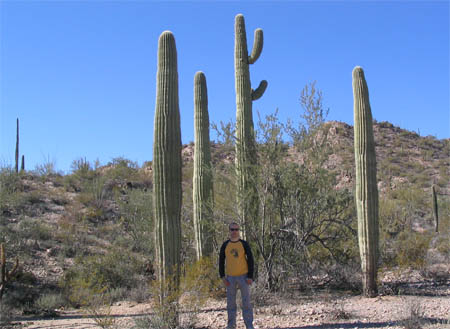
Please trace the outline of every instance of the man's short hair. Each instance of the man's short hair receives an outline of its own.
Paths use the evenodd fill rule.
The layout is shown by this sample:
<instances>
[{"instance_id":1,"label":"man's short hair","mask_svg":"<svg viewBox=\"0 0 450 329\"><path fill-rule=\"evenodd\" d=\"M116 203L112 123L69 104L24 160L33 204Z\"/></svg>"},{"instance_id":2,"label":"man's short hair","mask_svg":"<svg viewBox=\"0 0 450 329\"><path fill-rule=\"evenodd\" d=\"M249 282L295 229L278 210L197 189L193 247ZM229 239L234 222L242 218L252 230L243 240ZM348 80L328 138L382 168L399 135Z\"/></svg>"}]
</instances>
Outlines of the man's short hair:
<instances>
[{"instance_id":1,"label":"man's short hair","mask_svg":"<svg viewBox=\"0 0 450 329\"><path fill-rule=\"evenodd\" d=\"M235 222L231 222L229 225L229 229L231 229L232 226L238 226L239 228L239 224Z\"/></svg>"}]
</instances>

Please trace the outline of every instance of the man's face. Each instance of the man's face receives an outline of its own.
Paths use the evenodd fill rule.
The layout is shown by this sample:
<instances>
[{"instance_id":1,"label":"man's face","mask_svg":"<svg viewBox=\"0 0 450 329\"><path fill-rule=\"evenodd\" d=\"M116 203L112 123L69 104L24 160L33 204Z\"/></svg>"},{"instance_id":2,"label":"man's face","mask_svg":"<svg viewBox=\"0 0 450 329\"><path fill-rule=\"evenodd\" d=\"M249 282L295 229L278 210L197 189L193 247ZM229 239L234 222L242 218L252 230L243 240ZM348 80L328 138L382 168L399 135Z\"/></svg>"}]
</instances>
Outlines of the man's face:
<instances>
[{"instance_id":1,"label":"man's face","mask_svg":"<svg viewBox=\"0 0 450 329\"><path fill-rule=\"evenodd\" d=\"M239 233L240 235L239 230L240 230L238 225L231 225L230 229L229 227L230 237L232 239L239 239Z\"/></svg>"}]
</instances>

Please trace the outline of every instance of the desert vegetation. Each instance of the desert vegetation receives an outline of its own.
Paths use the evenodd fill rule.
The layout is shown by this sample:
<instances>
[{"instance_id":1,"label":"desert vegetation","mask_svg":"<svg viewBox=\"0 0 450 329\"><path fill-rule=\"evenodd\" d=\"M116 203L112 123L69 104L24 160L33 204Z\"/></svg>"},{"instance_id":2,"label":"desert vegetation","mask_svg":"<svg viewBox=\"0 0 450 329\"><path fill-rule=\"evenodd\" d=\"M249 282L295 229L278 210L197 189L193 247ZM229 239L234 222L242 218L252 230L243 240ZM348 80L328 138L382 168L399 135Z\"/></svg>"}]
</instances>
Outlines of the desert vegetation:
<instances>
[{"instance_id":1,"label":"desert vegetation","mask_svg":"<svg viewBox=\"0 0 450 329\"><path fill-rule=\"evenodd\" d=\"M369 118L371 146L368 151L371 177L362 177L361 168L355 165L353 128L343 123L327 121L328 110L323 107L323 95L314 82L307 84L299 93L298 123L280 121L276 112L253 121L252 102L262 96L267 85L264 80L256 90L251 90L248 66L235 68L238 90L236 123L211 123L218 140L209 142L209 125L205 75L196 75L196 142L181 146L178 100L177 60L174 36L166 31L161 35L157 84L159 89L155 114L155 139L153 159L141 166L125 158L112 159L108 164L92 163L84 159L74 159L70 174L59 174L51 162L36 167L34 171L18 169L18 154L14 166L3 166L0 171L1 314L1 326L19 326L24 316L56 317L65 309L77 309L91 317L102 328L118 326L111 307L121 301L151 302L152 314L134 318L134 328L201 328L206 305L213 305L225 295L217 274L218 247L227 236L228 222L240 221L256 258L256 281L252 289L255 308L276 316L287 311L276 301L322 298L336 292L340 297L359 295L374 297L382 295L448 294L449 274L450 252L450 182L449 165L450 141L427 137ZM262 51L262 30L256 30L254 50L248 55L243 17L237 16L236 29L244 34L237 41L237 62L243 55L252 65ZM405 328L419 328L427 323L443 325L450 319L426 317L419 304L408 304L410 315L396 324ZM369 202L373 218L360 218L356 184L366 184L377 198ZM320 323L334 323L354 317L334 298L322 308L330 317ZM373 228L366 236L358 235L358 222ZM360 256L360 245L367 246L369 260ZM421 284L407 277L412 270L415 274Z\"/></svg>"}]
</instances>

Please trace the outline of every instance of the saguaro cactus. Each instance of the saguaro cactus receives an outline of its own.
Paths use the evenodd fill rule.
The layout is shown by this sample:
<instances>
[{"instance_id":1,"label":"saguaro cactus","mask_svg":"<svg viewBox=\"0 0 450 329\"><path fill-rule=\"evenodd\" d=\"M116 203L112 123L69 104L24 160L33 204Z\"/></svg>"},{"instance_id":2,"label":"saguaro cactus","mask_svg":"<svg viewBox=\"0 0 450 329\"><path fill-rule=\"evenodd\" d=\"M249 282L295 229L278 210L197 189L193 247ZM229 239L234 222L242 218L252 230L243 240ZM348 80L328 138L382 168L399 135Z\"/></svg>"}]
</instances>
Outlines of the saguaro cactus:
<instances>
[{"instance_id":1,"label":"saguaro cactus","mask_svg":"<svg viewBox=\"0 0 450 329\"><path fill-rule=\"evenodd\" d=\"M173 289L178 289L180 271L181 231L181 225L180 221L182 196L181 177L182 160L181 155L181 137L178 88L177 55L174 35L169 31L165 31L159 36L156 104L154 122L153 176L154 191L153 189L157 258L161 288L161 303ZM166 288L169 283L174 281L175 287Z\"/></svg>"},{"instance_id":2,"label":"saguaro cactus","mask_svg":"<svg viewBox=\"0 0 450 329\"><path fill-rule=\"evenodd\" d=\"M0 244L0 302L2 298L6 287L6 286L12 279L19 266L19 261L17 258L14 267L10 270L12 271L7 271L6 266L6 252L4 247L4 243Z\"/></svg>"},{"instance_id":3,"label":"saguaro cactus","mask_svg":"<svg viewBox=\"0 0 450 329\"><path fill-rule=\"evenodd\" d=\"M439 225L438 208L437 195L436 191L436 187L433 183L432 188L432 199L433 211L433 215L435 222L435 232L439 232Z\"/></svg>"},{"instance_id":4,"label":"saguaro cactus","mask_svg":"<svg viewBox=\"0 0 450 329\"><path fill-rule=\"evenodd\" d=\"M355 197L356 201L358 221L358 234L363 280L363 294L367 297L374 297L377 293L377 268L379 235L378 208L378 194L376 174L376 160L375 147L373 133L371 108L370 108L368 88L365 80L364 73L361 67L355 67L353 71L354 117L354 143L356 174L356 193Z\"/></svg>"},{"instance_id":5,"label":"saguaro cactus","mask_svg":"<svg viewBox=\"0 0 450 329\"><path fill-rule=\"evenodd\" d=\"M197 258L199 259L203 256L210 256L213 251L213 224L212 220L213 192L213 187L210 146L208 103L206 78L203 72L196 72L194 79L194 118L195 138L194 161L193 190L193 210Z\"/></svg>"},{"instance_id":6,"label":"saguaro cactus","mask_svg":"<svg viewBox=\"0 0 450 329\"><path fill-rule=\"evenodd\" d=\"M248 54L245 24L244 18L242 14L238 14L235 19L235 77L236 99L236 169L237 177L238 201L240 216L243 222L244 236L247 229L251 222L256 220L258 216L258 198L256 188L256 170L257 158L252 109L252 101L260 98L267 87L267 81L261 81L257 89L253 90L251 86L249 68L249 64L254 64L261 54L263 46L263 33L262 29L256 29L255 32L253 48L250 57Z\"/></svg>"},{"instance_id":7,"label":"saguaro cactus","mask_svg":"<svg viewBox=\"0 0 450 329\"><path fill-rule=\"evenodd\" d=\"M17 117L16 122L16 140L15 157L15 172L18 173L19 171L19 120Z\"/></svg>"}]
</instances>

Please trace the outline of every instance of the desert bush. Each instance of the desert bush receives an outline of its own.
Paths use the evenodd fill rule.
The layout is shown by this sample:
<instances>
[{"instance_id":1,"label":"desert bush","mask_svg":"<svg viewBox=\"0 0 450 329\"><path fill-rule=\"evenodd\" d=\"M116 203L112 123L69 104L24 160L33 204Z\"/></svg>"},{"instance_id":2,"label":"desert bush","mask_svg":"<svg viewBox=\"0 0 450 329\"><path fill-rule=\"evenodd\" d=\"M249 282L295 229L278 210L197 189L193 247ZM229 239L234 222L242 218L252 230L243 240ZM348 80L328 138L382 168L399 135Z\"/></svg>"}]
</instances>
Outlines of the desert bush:
<instances>
[{"instance_id":1,"label":"desert bush","mask_svg":"<svg viewBox=\"0 0 450 329\"><path fill-rule=\"evenodd\" d=\"M417 269L423 268L426 262L427 251L428 251L430 244L431 238L430 234L422 233L403 231L405 232L400 233L396 242L395 246L396 256L395 260L397 265L403 267L409 267Z\"/></svg>"},{"instance_id":2,"label":"desert bush","mask_svg":"<svg viewBox=\"0 0 450 329\"><path fill-rule=\"evenodd\" d=\"M62 307L67 305L67 302L61 294L59 293L49 292L51 293L45 293L40 295L38 299L34 302L34 306L36 310L40 313L42 313L48 315L52 315L56 314L56 309L58 309Z\"/></svg>"},{"instance_id":3,"label":"desert bush","mask_svg":"<svg viewBox=\"0 0 450 329\"><path fill-rule=\"evenodd\" d=\"M14 214L18 214L26 207L27 203L25 191L25 186L22 181L23 174L19 173L20 174L15 173L14 169L9 167L0 168L0 214L8 217Z\"/></svg>"},{"instance_id":4,"label":"desert bush","mask_svg":"<svg viewBox=\"0 0 450 329\"><path fill-rule=\"evenodd\" d=\"M101 279L92 276L90 277L80 277L71 282L71 294L68 296L71 303L80 307L83 307L84 312L94 319L97 325L102 328L112 328L115 323L115 318L111 316L111 303L112 303L110 291Z\"/></svg>"},{"instance_id":5,"label":"desert bush","mask_svg":"<svg viewBox=\"0 0 450 329\"><path fill-rule=\"evenodd\" d=\"M408 317L401 321L400 322L404 329L421 329L423 328L424 320L424 312L423 307L420 303L416 302L410 302L406 303L406 308L405 313L406 313Z\"/></svg>"},{"instance_id":6,"label":"desert bush","mask_svg":"<svg viewBox=\"0 0 450 329\"><path fill-rule=\"evenodd\" d=\"M152 315L154 316L147 316L139 317L134 320L134 324L136 324L131 328L134 329L190 329L194 328L193 324L190 323L186 321L182 321L176 326L172 326L168 325L166 321L165 321L156 315Z\"/></svg>"},{"instance_id":7,"label":"desert bush","mask_svg":"<svg viewBox=\"0 0 450 329\"><path fill-rule=\"evenodd\" d=\"M124 233L129 238L125 240L130 246L131 251L140 252L147 254L153 254L154 247L153 224L152 192L138 189L129 190L125 196L115 198L119 208L119 214L120 232Z\"/></svg>"},{"instance_id":8,"label":"desert bush","mask_svg":"<svg viewBox=\"0 0 450 329\"><path fill-rule=\"evenodd\" d=\"M20 274L17 274L15 281L11 282L3 297L1 304L5 305L15 312L26 311L30 313L37 313L33 306L35 301L39 296L37 292L32 285L28 283L21 278Z\"/></svg>"},{"instance_id":9,"label":"desert bush","mask_svg":"<svg viewBox=\"0 0 450 329\"><path fill-rule=\"evenodd\" d=\"M20 235L23 239L30 239L35 241L39 241L39 242L51 239L53 236L53 228L51 227L40 219L23 218L18 225L18 231Z\"/></svg>"},{"instance_id":10,"label":"desert bush","mask_svg":"<svg viewBox=\"0 0 450 329\"><path fill-rule=\"evenodd\" d=\"M60 283L68 295L72 293L79 283L90 283L94 288L100 284L108 290L116 288L132 288L139 284L138 275L142 273L144 267L142 262L131 254L123 250L114 250L104 255L97 255L78 257L75 260L75 265L66 271Z\"/></svg>"},{"instance_id":11,"label":"desert bush","mask_svg":"<svg viewBox=\"0 0 450 329\"><path fill-rule=\"evenodd\" d=\"M33 174L40 178L42 179L40 180L45 180L53 176L61 176L61 174L56 168L56 160L51 160L49 156L42 164L37 164L34 169Z\"/></svg>"},{"instance_id":12,"label":"desert bush","mask_svg":"<svg viewBox=\"0 0 450 329\"><path fill-rule=\"evenodd\" d=\"M4 329L14 328L14 324L11 324L12 319L14 310L8 305L2 302L0 302L0 328L6 328Z\"/></svg>"},{"instance_id":13,"label":"desert bush","mask_svg":"<svg viewBox=\"0 0 450 329\"><path fill-rule=\"evenodd\" d=\"M181 276L179 286L175 276L170 276L164 283L157 279L151 283L151 292L153 297L154 307L154 315L152 318L142 319L139 321L151 324L149 328L173 329L190 328L193 323L198 313L205 304L208 298L216 296L220 289L222 282L217 274L216 262L206 256L198 261L188 264L184 264L181 271ZM164 298L161 297L164 292Z\"/></svg>"},{"instance_id":14,"label":"desert bush","mask_svg":"<svg viewBox=\"0 0 450 329\"><path fill-rule=\"evenodd\" d=\"M149 283L145 282L140 283L143 286L132 288L128 291L127 292L127 299L138 303L142 303L150 300L151 296L151 293Z\"/></svg>"},{"instance_id":15,"label":"desert bush","mask_svg":"<svg viewBox=\"0 0 450 329\"><path fill-rule=\"evenodd\" d=\"M89 181L85 182L85 186L84 186L82 191L77 197L79 202L83 203L84 205L99 208L101 208L105 199L106 199L107 195L106 187L105 186L107 178L103 176L99 176Z\"/></svg>"},{"instance_id":16,"label":"desert bush","mask_svg":"<svg viewBox=\"0 0 450 329\"><path fill-rule=\"evenodd\" d=\"M80 158L73 161L71 165L71 174L65 175L63 181L63 185L67 191L79 192L85 189L86 185L93 181L93 180L99 176L99 174L96 170L99 164L97 162L94 169L90 162L84 158Z\"/></svg>"},{"instance_id":17,"label":"desert bush","mask_svg":"<svg viewBox=\"0 0 450 329\"><path fill-rule=\"evenodd\" d=\"M123 180L124 181L135 180L139 180L140 176L138 170L139 168L137 163L122 157L119 157L112 159L113 160L106 165L111 167L106 171L106 175L111 179Z\"/></svg>"},{"instance_id":18,"label":"desert bush","mask_svg":"<svg viewBox=\"0 0 450 329\"><path fill-rule=\"evenodd\" d=\"M344 301L340 300L341 301L336 301L332 302L327 311L327 314L330 319L335 320L347 320L352 318L353 317L352 313L351 313L346 310L345 309L345 305Z\"/></svg>"}]
</instances>

